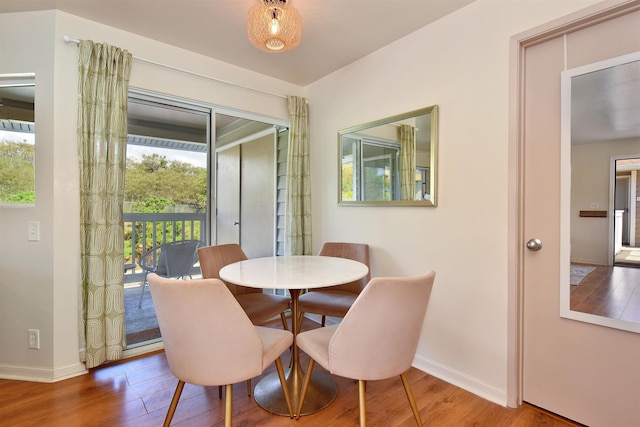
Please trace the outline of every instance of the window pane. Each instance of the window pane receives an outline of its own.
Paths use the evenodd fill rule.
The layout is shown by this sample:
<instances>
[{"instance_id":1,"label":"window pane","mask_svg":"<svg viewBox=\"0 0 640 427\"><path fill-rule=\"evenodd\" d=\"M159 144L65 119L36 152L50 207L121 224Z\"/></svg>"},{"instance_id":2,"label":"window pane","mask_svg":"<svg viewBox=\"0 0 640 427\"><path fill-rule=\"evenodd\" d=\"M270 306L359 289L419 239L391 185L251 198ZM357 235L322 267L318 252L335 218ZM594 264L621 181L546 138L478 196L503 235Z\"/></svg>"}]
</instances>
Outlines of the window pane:
<instances>
[{"instance_id":1,"label":"window pane","mask_svg":"<svg viewBox=\"0 0 640 427\"><path fill-rule=\"evenodd\" d=\"M35 87L33 75L26 78L6 78L0 75L0 204L31 204L35 203L35 133L34 110Z\"/></svg>"},{"instance_id":2,"label":"window pane","mask_svg":"<svg viewBox=\"0 0 640 427\"><path fill-rule=\"evenodd\" d=\"M362 175L363 185L363 194L362 200L367 200L386 201L394 199L395 188L396 162L399 149L393 147L363 143L362 145L363 171Z\"/></svg>"}]
</instances>

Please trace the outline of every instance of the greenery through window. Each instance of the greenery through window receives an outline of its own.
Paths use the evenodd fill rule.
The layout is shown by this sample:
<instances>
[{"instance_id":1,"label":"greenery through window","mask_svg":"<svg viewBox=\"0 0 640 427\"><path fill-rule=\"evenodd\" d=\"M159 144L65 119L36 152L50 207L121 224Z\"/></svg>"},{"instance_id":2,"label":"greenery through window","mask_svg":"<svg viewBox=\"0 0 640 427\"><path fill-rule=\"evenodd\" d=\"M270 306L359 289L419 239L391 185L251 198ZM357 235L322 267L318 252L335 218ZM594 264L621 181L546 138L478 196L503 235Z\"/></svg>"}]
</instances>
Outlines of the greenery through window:
<instances>
[{"instance_id":1,"label":"greenery through window","mask_svg":"<svg viewBox=\"0 0 640 427\"><path fill-rule=\"evenodd\" d=\"M399 145L392 142L362 138L356 135L345 135L342 140L342 152L341 156L342 172L342 201L369 200L387 201L394 200L394 196L398 190L398 158L400 150Z\"/></svg>"},{"instance_id":2,"label":"greenery through window","mask_svg":"<svg viewBox=\"0 0 640 427\"><path fill-rule=\"evenodd\" d=\"M128 141L127 145L124 212L125 216L125 263L134 266L142 254L153 247L167 242L183 240L197 240L206 241L206 214L208 207L208 173L207 164L209 111L158 98L130 96L128 111Z\"/></svg>"},{"instance_id":3,"label":"greenery through window","mask_svg":"<svg viewBox=\"0 0 640 427\"><path fill-rule=\"evenodd\" d=\"M35 204L35 126L34 111L35 89L35 78L33 74L24 75L8 75L0 76L0 204L10 205L17 204Z\"/></svg>"}]
</instances>

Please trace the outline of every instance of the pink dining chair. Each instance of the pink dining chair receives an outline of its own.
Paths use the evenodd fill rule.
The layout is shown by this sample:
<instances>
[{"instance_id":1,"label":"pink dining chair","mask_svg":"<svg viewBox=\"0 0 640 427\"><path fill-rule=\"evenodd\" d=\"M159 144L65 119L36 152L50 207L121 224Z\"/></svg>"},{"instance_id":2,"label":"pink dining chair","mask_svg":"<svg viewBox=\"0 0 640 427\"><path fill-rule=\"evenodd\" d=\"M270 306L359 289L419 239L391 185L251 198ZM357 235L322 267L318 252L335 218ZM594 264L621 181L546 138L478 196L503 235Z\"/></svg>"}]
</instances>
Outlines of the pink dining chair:
<instances>
[{"instance_id":1,"label":"pink dining chair","mask_svg":"<svg viewBox=\"0 0 640 427\"><path fill-rule=\"evenodd\" d=\"M298 418L302 408L314 366L316 362L332 374L358 380L359 386L360 427L366 426L366 413L365 382L400 376L417 424L422 426L419 412L406 373L414 359L435 277L435 271L425 275L406 278L373 278L359 296L340 324L299 333L296 338L297 346L308 355L310 359L304 380L297 410Z\"/></svg>"},{"instance_id":2,"label":"pink dining chair","mask_svg":"<svg viewBox=\"0 0 640 427\"><path fill-rule=\"evenodd\" d=\"M322 288L310 289L299 297L298 309L299 313L299 325L303 319L304 313L321 314L321 325L325 327L326 316L340 317L344 317L347 312L358 296L370 280L371 276L370 271L366 276L356 281L345 284ZM325 242L322 247L319 253L320 256L329 256L349 259L361 262L369 267L370 262L369 251L369 245L359 243L337 242Z\"/></svg>"},{"instance_id":3,"label":"pink dining chair","mask_svg":"<svg viewBox=\"0 0 640 427\"><path fill-rule=\"evenodd\" d=\"M147 275L157 316L169 369L179 380L163 425L169 427L185 383L207 386L226 386L225 417L225 427L231 427L232 411L232 384L243 381L262 374L265 368L275 361L283 392L291 419L293 414L280 356L293 344L293 334L289 331L252 325L251 321L223 282L218 279L180 281L161 277L154 273Z\"/></svg>"},{"instance_id":4,"label":"pink dining chair","mask_svg":"<svg viewBox=\"0 0 640 427\"><path fill-rule=\"evenodd\" d=\"M264 293L262 289L240 286L224 282L254 324L260 325L276 316L280 316L284 330L288 330L285 312L290 308L290 298L285 296ZM247 260L247 256L238 244L224 244L214 246L200 247L197 251L203 278L219 278L219 272L221 268L229 264L239 261Z\"/></svg>"}]
</instances>

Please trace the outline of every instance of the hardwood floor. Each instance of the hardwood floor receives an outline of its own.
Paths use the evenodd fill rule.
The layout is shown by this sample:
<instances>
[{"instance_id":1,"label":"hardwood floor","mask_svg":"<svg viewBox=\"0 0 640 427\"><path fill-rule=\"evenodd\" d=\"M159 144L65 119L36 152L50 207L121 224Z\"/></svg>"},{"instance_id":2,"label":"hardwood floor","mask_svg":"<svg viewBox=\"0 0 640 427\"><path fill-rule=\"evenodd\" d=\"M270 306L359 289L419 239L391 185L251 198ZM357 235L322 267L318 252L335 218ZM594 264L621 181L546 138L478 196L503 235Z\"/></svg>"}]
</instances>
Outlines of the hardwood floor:
<instances>
[{"instance_id":1,"label":"hardwood floor","mask_svg":"<svg viewBox=\"0 0 640 427\"><path fill-rule=\"evenodd\" d=\"M170 372L164 353L161 351L94 369L86 375L51 384L6 380L0 380L0 425L19 427L27 426L72 427L115 426L132 427L161 426L177 381ZM553 427L578 425L526 404L517 409L502 407L413 368L408 375L425 426L478 426L507 427L544 426ZM299 421L268 413L258 406L252 397L247 396L245 383L233 385L233 417L235 426L323 426L358 426L358 394L357 383L349 379L334 377L338 387L338 396L330 406L317 413L301 417ZM367 383L367 425L389 427L416 425L399 377L394 379ZM223 425L224 399L218 399L218 387L201 387L187 384L183 392L172 425L190 427ZM305 318L305 329L317 326ZM308 359L302 353L301 360L305 368ZM286 366L289 355L285 353L282 363ZM265 374L273 372L275 368L271 367ZM317 364L315 369L323 369Z\"/></svg>"},{"instance_id":2,"label":"hardwood floor","mask_svg":"<svg viewBox=\"0 0 640 427\"><path fill-rule=\"evenodd\" d=\"M570 304L571 310L602 316L634 322L640 322L640 268L623 266L594 266L595 270L587 275L577 286L571 286L571 300Z\"/></svg>"}]
</instances>

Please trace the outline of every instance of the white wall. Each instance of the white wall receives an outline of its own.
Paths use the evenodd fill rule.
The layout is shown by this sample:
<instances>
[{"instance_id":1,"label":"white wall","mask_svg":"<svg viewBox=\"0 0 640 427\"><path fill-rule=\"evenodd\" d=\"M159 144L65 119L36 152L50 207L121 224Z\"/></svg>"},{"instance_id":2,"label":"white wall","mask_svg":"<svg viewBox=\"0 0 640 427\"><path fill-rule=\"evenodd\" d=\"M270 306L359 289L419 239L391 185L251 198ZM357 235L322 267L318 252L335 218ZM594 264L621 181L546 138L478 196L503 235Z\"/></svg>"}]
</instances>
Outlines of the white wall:
<instances>
[{"instance_id":1,"label":"white wall","mask_svg":"<svg viewBox=\"0 0 640 427\"><path fill-rule=\"evenodd\" d=\"M310 103L314 249L329 240L365 242L371 245L372 276L415 275L436 269L436 280L415 363L417 367L497 402L507 404L507 247L509 72L509 43L512 36L595 3L591 1L538 1L480 0L306 87ZM434 104L439 105L438 206L434 208L337 207L337 130Z\"/></svg>"},{"instance_id":2,"label":"white wall","mask_svg":"<svg viewBox=\"0 0 640 427\"><path fill-rule=\"evenodd\" d=\"M79 252L79 210L76 135L77 83L77 46L63 42L63 34L78 39L90 39L128 49L136 57L147 59L251 87L267 87L275 93L302 95L302 88L212 59L60 12L46 11L30 13L0 14L0 73L36 72L36 208L0 208L0 377L52 381L84 372L84 365L79 362L78 316ZM131 73L130 86L155 91L280 119L288 119L286 99L221 84L213 81L134 60ZM27 348L27 329L40 329L41 350L31 350ZM40 221L40 242L27 242L27 223L33 220Z\"/></svg>"},{"instance_id":3,"label":"white wall","mask_svg":"<svg viewBox=\"0 0 640 427\"><path fill-rule=\"evenodd\" d=\"M54 167L51 160L54 156L55 139L53 134L55 122L52 112L54 103L53 94L54 42L52 38L54 24L50 13L37 13L31 15L29 20L19 19L13 15L0 15L0 73L36 73L35 98L36 102L35 119L37 124L36 143L37 168L36 175L36 206L27 208L0 208L0 373L7 367L21 375L38 376L45 373L52 363L54 313L55 308L53 304L55 279L53 273L54 244L53 235L54 223L53 206L56 202L54 196ZM42 350L27 350L27 330L31 328L40 329L40 342ZM27 242L27 221L40 221L40 242ZM21 43L15 44L18 37Z\"/></svg>"}]
</instances>

